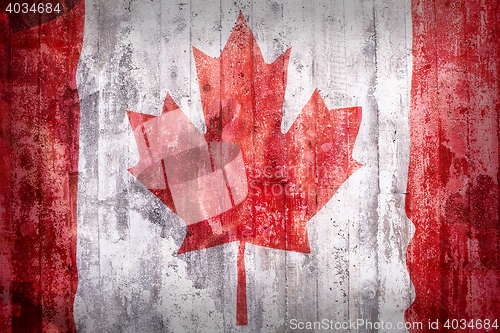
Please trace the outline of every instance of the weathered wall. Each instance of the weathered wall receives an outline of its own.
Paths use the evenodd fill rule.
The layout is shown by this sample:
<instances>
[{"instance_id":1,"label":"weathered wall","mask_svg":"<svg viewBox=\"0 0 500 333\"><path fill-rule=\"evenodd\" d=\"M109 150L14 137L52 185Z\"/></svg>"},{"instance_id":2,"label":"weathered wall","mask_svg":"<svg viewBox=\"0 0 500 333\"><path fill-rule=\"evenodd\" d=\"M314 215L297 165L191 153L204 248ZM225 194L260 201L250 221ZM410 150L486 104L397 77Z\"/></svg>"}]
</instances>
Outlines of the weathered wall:
<instances>
[{"instance_id":1,"label":"weathered wall","mask_svg":"<svg viewBox=\"0 0 500 333\"><path fill-rule=\"evenodd\" d=\"M87 1L84 45L78 68L78 86L81 104L80 158L78 201L78 265L79 283L74 312L77 329L83 332L101 331L146 332L289 331L292 318L305 322L325 319L341 322L362 318L374 322L404 322L404 310L411 305L413 294L405 261L406 248L413 231L404 209L409 153L409 108L411 65L411 18L409 1L234 1L149 2L145 1ZM237 242L177 255L186 233L185 223L164 205L127 171L140 159L125 110L159 115L167 92L202 132L205 128L192 46L213 57L219 57L241 10L261 49L266 62L272 62L291 46L282 130L286 132L317 87L329 109L362 106L363 118L352 156L363 165L345 182L325 207L307 224L311 253L306 254L273 249L247 244L245 254L247 285L248 325L236 327Z\"/></svg>"},{"instance_id":2,"label":"weathered wall","mask_svg":"<svg viewBox=\"0 0 500 333\"><path fill-rule=\"evenodd\" d=\"M176 2L63 0L60 13L43 14L49 3L40 3L23 15L21 4L0 1L0 332L149 332L290 331L324 319L354 332L378 330L348 325L362 319L393 333L386 325L423 323L417 331L495 331L500 317L499 205L498 188L499 34L498 1L292 1L286 2L204 1ZM156 145L151 119L161 119L167 133L172 115L183 116L176 103L200 131L193 137L238 143L247 172L223 171L215 179L231 186L255 179L259 185L317 184L317 196L304 197L304 191L248 198L238 207L231 191L233 209L186 228L195 214L179 211L167 195L145 185L151 180L130 169ZM281 163L290 167L290 178L253 175ZM216 163L216 149L208 152L213 174ZM222 66L216 61L228 41L233 45L222 53ZM173 167L183 177L184 165ZM192 232L208 227L200 237Z\"/></svg>"}]
</instances>

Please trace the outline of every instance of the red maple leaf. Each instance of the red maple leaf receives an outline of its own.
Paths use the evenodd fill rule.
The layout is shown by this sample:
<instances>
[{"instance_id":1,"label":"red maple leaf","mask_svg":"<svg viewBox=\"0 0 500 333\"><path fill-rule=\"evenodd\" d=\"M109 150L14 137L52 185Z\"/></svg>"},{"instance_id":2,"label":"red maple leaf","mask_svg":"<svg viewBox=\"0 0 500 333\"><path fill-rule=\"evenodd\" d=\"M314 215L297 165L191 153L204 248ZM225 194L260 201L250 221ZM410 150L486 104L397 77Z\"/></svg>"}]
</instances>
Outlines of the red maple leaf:
<instances>
[{"instance_id":1,"label":"red maple leaf","mask_svg":"<svg viewBox=\"0 0 500 333\"><path fill-rule=\"evenodd\" d=\"M241 13L220 58L212 58L193 47L203 108L207 129L206 134L201 135L168 94L165 100L162 114L158 117L127 111L134 132L140 155L139 164L128 170L166 205L187 223L187 233L178 254L240 240L238 262L237 325L247 325L246 294L246 280L243 255L246 243L283 250L310 253L306 224L328 201L346 179L361 166L351 155L361 120L361 107L356 107L328 110L319 92L315 91L286 135L280 131L290 49L270 64L266 64L255 39Z\"/></svg>"}]
</instances>

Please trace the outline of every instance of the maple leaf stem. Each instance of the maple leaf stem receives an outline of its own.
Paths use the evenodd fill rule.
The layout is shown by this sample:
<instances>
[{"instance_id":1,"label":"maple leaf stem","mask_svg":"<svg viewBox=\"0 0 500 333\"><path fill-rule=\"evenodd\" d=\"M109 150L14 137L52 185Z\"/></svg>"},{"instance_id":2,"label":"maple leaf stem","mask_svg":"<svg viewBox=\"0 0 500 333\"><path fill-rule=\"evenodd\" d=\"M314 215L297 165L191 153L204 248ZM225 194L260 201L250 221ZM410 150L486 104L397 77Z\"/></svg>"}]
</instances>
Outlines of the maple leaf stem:
<instances>
[{"instance_id":1,"label":"maple leaf stem","mask_svg":"<svg viewBox=\"0 0 500 333\"><path fill-rule=\"evenodd\" d=\"M247 311L246 288L246 276L244 255L245 251L245 241L240 241L237 260L238 281L237 288L237 311L236 318L237 326L248 325Z\"/></svg>"}]
</instances>

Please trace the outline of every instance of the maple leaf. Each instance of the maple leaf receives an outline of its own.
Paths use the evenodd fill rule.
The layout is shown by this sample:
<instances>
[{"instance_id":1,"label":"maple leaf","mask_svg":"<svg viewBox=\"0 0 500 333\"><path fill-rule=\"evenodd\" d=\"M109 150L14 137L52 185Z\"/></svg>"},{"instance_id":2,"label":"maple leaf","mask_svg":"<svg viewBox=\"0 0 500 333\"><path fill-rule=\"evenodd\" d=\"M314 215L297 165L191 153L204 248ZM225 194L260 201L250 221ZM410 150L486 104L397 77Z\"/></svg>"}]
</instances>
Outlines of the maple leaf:
<instances>
[{"instance_id":1,"label":"maple leaf","mask_svg":"<svg viewBox=\"0 0 500 333\"><path fill-rule=\"evenodd\" d=\"M159 117L127 111L137 144L140 157L139 164L128 170L187 224L187 234L177 254L211 247L240 240L238 255L237 325L247 325L246 294L246 280L244 264L245 242L276 249L306 253L310 252L306 224L330 199L345 180L361 166L351 155L361 120L361 107L356 107L328 110L319 92L315 91L287 133L281 133L282 110L286 85L287 69L291 48L270 64L265 63L256 41L241 12L226 45L219 58L212 58L193 47L207 132L201 135L168 94Z\"/></svg>"}]
</instances>

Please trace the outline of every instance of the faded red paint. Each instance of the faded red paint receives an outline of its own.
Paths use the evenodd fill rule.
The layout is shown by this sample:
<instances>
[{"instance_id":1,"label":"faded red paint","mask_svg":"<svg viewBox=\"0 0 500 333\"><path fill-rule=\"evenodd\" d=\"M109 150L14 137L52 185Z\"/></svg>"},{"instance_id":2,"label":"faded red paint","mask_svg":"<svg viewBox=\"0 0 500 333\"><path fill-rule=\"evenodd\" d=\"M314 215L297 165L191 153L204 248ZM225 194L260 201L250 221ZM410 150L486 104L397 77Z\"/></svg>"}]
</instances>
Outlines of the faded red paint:
<instances>
[{"instance_id":1,"label":"faded red paint","mask_svg":"<svg viewBox=\"0 0 500 333\"><path fill-rule=\"evenodd\" d=\"M500 101L499 96L499 5L498 1L439 1L413 0L412 5L413 29L413 70L410 119L411 133L411 152L407 202L407 214L417 228L407 254L407 264L416 292L416 300L406 312L406 320L424 322L424 331L436 332L427 327L428 321L440 320L440 331L447 331L443 325L447 319L483 320L500 321L499 190L499 130L498 121Z\"/></svg>"},{"instance_id":2,"label":"faded red paint","mask_svg":"<svg viewBox=\"0 0 500 333\"><path fill-rule=\"evenodd\" d=\"M283 250L310 253L306 224L328 201L345 180L361 166L351 155L361 120L361 107L328 110L317 89L286 135L281 132L282 109L286 86L287 67L290 53L290 49L270 64L265 63L260 50L250 29L241 14L220 57L214 59L193 48L207 129L205 140L209 147L214 142L230 142L240 146L245 168L234 182L229 176L226 183L231 190L231 202L235 203L229 210L219 206L223 213L195 223L186 220L188 231L178 254L240 240L238 259L237 325L247 325L245 276L243 255L246 243ZM155 154L149 145L155 134L134 130L139 149L141 170L148 166L145 161ZM149 187L154 194L176 213L177 209L171 185L164 189ZM148 124L155 117L129 112L130 122L135 130L142 124ZM233 187L242 180L246 181L247 193L243 201L237 200ZM155 177L139 176L136 166L130 170L146 185L150 183L161 184ZM179 108L168 95L164 107L163 114ZM176 139L174 145L184 151L186 139ZM157 165L150 169L152 173L160 174L160 160L155 156ZM180 138L187 131L184 126L175 125ZM168 184L178 180L165 177ZM195 142L194 133L190 140ZM162 144L172 145L171 141ZM157 136L165 133L157 132Z\"/></svg>"},{"instance_id":3,"label":"faded red paint","mask_svg":"<svg viewBox=\"0 0 500 333\"><path fill-rule=\"evenodd\" d=\"M83 40L84 14L84 1L82 0L68 12L63 11L59 17L25 17L7 16L3 6L0 15L0 90L0 152L0 236L2 268L0 272L0 332L74 332L73 305L77 285L76 250L76 209L79 127L79 103L75 79L77 64Z\"/></svg>"}]
</instances>

